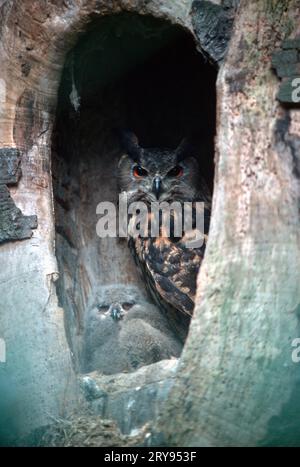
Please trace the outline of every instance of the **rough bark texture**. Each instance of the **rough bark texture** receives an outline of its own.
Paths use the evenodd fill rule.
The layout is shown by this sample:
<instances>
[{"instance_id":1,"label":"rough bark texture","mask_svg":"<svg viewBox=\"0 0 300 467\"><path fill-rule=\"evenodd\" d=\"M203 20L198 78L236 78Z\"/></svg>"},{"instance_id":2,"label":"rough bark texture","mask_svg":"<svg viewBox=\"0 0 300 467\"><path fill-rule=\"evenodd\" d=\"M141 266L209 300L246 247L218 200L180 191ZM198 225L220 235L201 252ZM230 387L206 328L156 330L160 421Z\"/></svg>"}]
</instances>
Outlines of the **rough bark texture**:
<instances>
[{"instance_id":1,"label":"rough bark texture","mask_svg":"<svg viewBox=\"0 0 300 467\"><path fill-rule=\"evenodd\" d=\"M131 374L125 373L105 376L94 373L80 377L80 382L85 398L89 405L89 409L103 418L115 420L122 432L128 434L143 427L150 420L155 420L161 412L167 399L175 377L178 361L175 359L171 360L164 360L149 366L146 366Z\"/></svg>"},{"instance_id":2,"label":"rough bark texture","mask_svg":"<svg viewBox=\"0 0 300 467\"><path fill-rule=\"evenodd\" d=\"M65 335L63 310L58 305L55 283L59 275L55 253L55 236L51 165L51 141L59 86L65 61L68 53L91 22L106 15L125 11L154 16L181 26L194 34L190 15L192 0L145 1L131 0L117 0L109 2L100 0L36 1L18 1L8 0L0 4L0 148L15 148L21 153L20 164L23 173L18 184L10 187L10 195L24 216L37 216L38 225L31 238L20 242L7 242L1 246L1 264L5 264L0 273L0 337L5 339L9 359L0 367L1 405L1 442L7 444L15 436L24 436L32 430L48 423L52 418L62 414L74 406L77 394L77 385L70 352ZM28 223L22 237L31 235L29 228L36 227L33 217L26 218ZM8 200L8 192L3 189L4 193ZM16 213L11 203L12 212Z\"/></svg>"},{"instance_id":3,"label":"rough bark texture","mask_svg":"<svg viewBox=\"0 0 300 467\"><path fill-rule=\"evenodd\" d=\"M272 56L272 64L277 73L278 77L282 79L282 83L277 96L278 100L284 104L291 104L296 107L300 107L300 103L295 103L293 99L293 92L294 88L293 85L294 79L300 77L300 37L293 39L287 39L282 42L281 48L275 51Z\"/></svg>"},{"instance_id":4,"label":"rough bark texture","mask_svg":"<svg viewBox=\"0 0 300 467\"><path fill-rule=\"evenodd\" d=\"M282 109L276 100L279 83L271 71L271 54L284 38L297 36L300 21L298 1L243 1L240 6L226 61L219 74L218 87L218 125L215 186L213 212L209 242L204 264L198 279L197 308L181 361L176 384L160 424L168 444L193 446L204 445L299 445L300 407L299 390L300 366L292 361L292 339L299 337L300 281L299 232L299 160L300 116L297 110L290 111Z\"/></svg>"},{"instance_id":5,"label":"rough bark texture","mask_svg":"<svg viewBox=\"0 0 300 467\"><path fill-rule=\"evenodd\" d=\"M291 341L299 335L300 278L299 235L299 155L300 122L299 111L282 109L276 99L279 83L271 69L271 55L284 39L298 37L299 14L298 1L242 1L227 58L221 70L218 85L218 128L214 206L207 254L199 279L197 308L174 388L159 426L168 445L229 445L298 444L300 423L299 390L299 366L291 361ZM123 0L117 1L87 0L17 1L0 2L0 148L18 148L22 156L21 161L22 175L17 186L10 187L10 194L25 216L37 215L38 227L29 240L1 245L0 298L0 337L6 339L8 362L0 367L0 383L2 398L0 402L1 426L7 428L0 441L7 444L12 433L22 435L45 424L74 405L77 392L77 384L65 335L63 311L58 305L55 284L58 274L54 245L55 236L51 165L51 141L59 83L67 54L91 21L104 15L126 11L152 15L184 27L201 40L202 34L191 14L192 0ZM13 176L18 179L16 164Z\"/></svg>"},{"instance_id":6,"label":"rough bark texture","mask_svg":"<svg viewBox=\"0 0 300 467\"><path fill-rule=\"evenodd\" d=\"M207 53L211 60L216 63L221 63L226 52L231 33L234 17L235 9L233 5L231 5L226 8L220 5L212 3L211 1L197 0L193 2L191 13L193 28L203 51Z\"/></svg>"},{"instance_id":7,"label":"rough bark texture","mask_svg":"<svg viewBox=\"0 0 300 467\"><path fill-rule=\"evenodd\" d=\"M36 216L24 216L20 210L16 206L11 196L8 187L6 186L17 185L18 182L21 175L20 162L20 155L18 150L14 148L1 148L0 151L0 244L9 241L26 239L32 236L32 229L37 228L37 221Z\"/></svg>"}]
</instances>

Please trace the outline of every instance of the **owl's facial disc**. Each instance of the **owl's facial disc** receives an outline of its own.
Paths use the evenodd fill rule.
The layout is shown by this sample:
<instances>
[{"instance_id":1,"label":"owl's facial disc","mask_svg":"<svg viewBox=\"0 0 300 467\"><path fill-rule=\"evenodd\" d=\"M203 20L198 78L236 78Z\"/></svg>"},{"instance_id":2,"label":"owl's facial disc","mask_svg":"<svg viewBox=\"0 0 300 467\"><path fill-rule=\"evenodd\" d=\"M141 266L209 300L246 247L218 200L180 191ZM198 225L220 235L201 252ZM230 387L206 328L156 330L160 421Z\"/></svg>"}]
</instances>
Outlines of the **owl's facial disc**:
<instances>
[{"instance_id":1,"label":"owl's facial disc","mask_svg":"<svg viewBox=\"0 0 300 467\"><path fill-rule=\"evenodd\" d=\"M137 138L131 132L129 140L127 137L125 148L126 152L120 160L119 165L118 177L120 190L128 194L128 202L143 201L147 203L167 201L167 202L178 201L189 201L194 199L198 190L198 172L199 168L197 160L193 156L193 151L185 139L176 150L151 148L143 148L139 146Z\"/></svg>"},{"instance_id":2,"label":"owl's facial disc","mask_svg":"<svg viewBox=\"0 0 300 467\"><path fill-rule=\"evenodd\" d=\"M172 183L184 175L184 166L178 164L175 156L169 153L168 154L168 160L164 162L164 157L158 157L161 155L153 150L149 155L149 151L144 150L141 157L141 163L139 164L134 162L132 168L132 176L139 182L139 188L150 195L154 195L155 199L159 200L161 196L168 190ZM154 152L156 157L152 157Z\"/></svg>"},{"instance_id":3,"label":"owl's facial disc","mask_svg":"<svg viewBox=\"0 0 300 467\"><path fill-rule=\"evenodd\" d=\"M121 320L124 316L135 304L133 301L127 301L122 303L120 302L116 302L111 304L109 308L108 312L113 320L117 321Z\"/></svg>"}]
</instances>

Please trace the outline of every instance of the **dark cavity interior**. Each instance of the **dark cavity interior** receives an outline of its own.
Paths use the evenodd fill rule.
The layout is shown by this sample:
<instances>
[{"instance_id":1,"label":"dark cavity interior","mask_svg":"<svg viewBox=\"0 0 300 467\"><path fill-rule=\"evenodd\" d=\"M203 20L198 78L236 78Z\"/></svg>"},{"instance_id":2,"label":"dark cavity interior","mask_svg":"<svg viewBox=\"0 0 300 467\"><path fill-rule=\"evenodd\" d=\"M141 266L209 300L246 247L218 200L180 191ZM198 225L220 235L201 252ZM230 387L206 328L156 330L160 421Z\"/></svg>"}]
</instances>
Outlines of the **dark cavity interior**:
<instances>
[{"instance_id":1,"label":"dark cavity interior","mask_svg":"<svg viewBox=\"0 0 300 467\"><path fill-rule=\"evenodd\" d=\"M183 137L191 136L198 150L202 173L212 189L213 183L213 140L215 129L215 89L216 71L198 51L191 35L180 27L149 17L130 14L120 14L98 20L90 26L67 57L59 91L56 121L53 139L52 169L53 173L56 226L56 251L60 273L58 284L59 299L65 312L66 331L77 371L94 369L82 362L82 355L85 315L93 296L101 294L102 288L136 286L145 298L144 285L139 276L125 240L114 238L99 239L96 234L97 215L95 206L102 201L117 201L116 171L118 159L122 153L115 129L124 128L132 130L138 135L141 145L152 147L176 147ZM153 361L166 357L158 352L153 352ZM117 365L111 368L111 373L121 370Z\"/></svg>"}]
</instances>

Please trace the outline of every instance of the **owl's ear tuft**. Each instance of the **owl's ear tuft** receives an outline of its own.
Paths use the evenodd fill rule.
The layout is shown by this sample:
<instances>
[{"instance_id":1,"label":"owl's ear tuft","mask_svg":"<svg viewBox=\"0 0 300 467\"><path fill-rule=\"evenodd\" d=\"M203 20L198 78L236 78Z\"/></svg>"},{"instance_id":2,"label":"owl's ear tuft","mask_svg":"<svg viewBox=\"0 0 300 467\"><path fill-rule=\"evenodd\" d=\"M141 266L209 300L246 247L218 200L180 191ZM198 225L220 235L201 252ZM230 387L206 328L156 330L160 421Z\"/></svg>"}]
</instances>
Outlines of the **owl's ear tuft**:
<instances>
[{"instance_id":1,"label":"owl's ear tuft","mask_svg":"<svg viewBox=\"0 0 300 467\"><path fill-rule=\"evenodd\" d=\"M123 148L131 159L135 162L137 162L140 160L142 148L139 145L137 136L131 131L126 130L122 130L120 131L121 143Z\"/></svg>"},{"instance_id":2,"label":"owl's ear tuft","mask_svg":"<svg viewBox=\"0 0 300 467\"><path fill-rule=\"evenodd\" d=\"M193 155L193 146L191 142L188 138L184 138L179 145L176 150L176 155L177 161L178 163L187 158Z\"/></svg>"}]
</instances>

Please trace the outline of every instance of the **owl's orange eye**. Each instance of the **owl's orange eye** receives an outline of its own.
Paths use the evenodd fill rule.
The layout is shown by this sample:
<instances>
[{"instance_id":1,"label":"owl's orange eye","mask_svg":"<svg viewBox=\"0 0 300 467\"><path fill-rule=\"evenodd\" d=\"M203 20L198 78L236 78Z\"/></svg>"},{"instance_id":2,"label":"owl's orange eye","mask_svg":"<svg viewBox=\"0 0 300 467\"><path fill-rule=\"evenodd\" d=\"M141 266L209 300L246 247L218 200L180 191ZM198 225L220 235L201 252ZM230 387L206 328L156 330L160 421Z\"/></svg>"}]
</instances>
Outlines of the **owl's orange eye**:
<instances>
[{"instance_id":1,"label":"owl's orange eye","mask_svg":"<svg viewBox=\"0 0 300 467\"><path fill-rule=\"evenodd\" d=\"M147 170L142 167L138 165L136 165L133 169L133 175L138 178L147 176L148 174Z\"/></svg>"},{"instance_id":2,"label":"owl's orange eye","mask_svg":"<svg viewBox=\"0 0 300 467\"><path fill-rule=\"evenodd\" d=\"M179 165L178 165L174 167L166 174L170 177L179 177L183 175L183 168Z\"/></svg>"}]
</instances>

